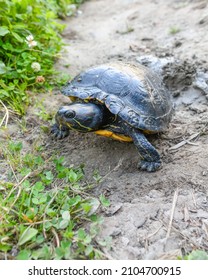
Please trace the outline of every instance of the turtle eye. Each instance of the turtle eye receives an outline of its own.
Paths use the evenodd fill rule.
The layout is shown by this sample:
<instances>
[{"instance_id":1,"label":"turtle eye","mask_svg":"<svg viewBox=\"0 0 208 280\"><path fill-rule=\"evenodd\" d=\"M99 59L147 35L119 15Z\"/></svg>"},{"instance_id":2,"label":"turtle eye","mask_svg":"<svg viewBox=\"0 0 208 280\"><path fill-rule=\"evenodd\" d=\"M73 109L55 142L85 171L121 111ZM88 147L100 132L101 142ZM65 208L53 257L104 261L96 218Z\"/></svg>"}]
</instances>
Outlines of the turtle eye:
<instances>
[{"instance_id":1,"label":"turtle eye","mask_svg":"<svg viewBox=\"0 0 208 280\"><path fill-rule=\"evenodd\" d=\"M64 114L65 117L70 118L74 118L75 116L75 111L66 111Z\"/></svg>"}]
</instances>

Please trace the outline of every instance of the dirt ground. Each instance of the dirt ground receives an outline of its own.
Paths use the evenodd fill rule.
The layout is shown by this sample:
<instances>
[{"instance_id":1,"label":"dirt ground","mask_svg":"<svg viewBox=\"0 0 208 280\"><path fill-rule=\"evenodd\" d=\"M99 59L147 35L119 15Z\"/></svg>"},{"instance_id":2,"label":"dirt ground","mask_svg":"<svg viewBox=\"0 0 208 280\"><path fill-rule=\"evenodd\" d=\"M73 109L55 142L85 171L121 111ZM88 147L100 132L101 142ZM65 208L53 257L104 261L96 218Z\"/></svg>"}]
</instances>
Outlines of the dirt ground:
<instances>
[{"instance_id":1,"label":"dirt ground","mask_svg":"<svg viewBox=\"0 0 208 280\"><path fill-rule=\"evenodd\" d=\"M207 164L208 152L208 63L208 39L207 35L208 27L208 1L140 0L92 0L84 3L80 8L80 12L74 17L67 20L64 35L66 46L61 59L57 63L57 68L64 72L69 73L72 77L88 67L102 63L119 60L136 63L140 62L157 71L162 77L167 86L171 91L176 108L175 113L168 130L163 134L151 137L150 140L162 155L163 167L158 172L150 173L138 170L137 165L139 158L134 145L120 142L90 134L80 134L73 131L68 138L59 141L52 139L50 135L45 141L47 149L51 151L57 151L67 159L69 163L77 165L84 162L86 174L92 174L93 170L98 170L99 174L104 177L102 182L94 191L94 195L105 194L111 202L110 208L104 211L105 222L100 236L112 236L112 247L104 253L110 258L117 259L173 259L194 249L208 250L208 168ZM55 95L44 102L48 111L55 111L63 104L68 101L64 96ZM32 124L32 135L29 140L36 138L36 124Z\"/></svg>"}]
</instances>

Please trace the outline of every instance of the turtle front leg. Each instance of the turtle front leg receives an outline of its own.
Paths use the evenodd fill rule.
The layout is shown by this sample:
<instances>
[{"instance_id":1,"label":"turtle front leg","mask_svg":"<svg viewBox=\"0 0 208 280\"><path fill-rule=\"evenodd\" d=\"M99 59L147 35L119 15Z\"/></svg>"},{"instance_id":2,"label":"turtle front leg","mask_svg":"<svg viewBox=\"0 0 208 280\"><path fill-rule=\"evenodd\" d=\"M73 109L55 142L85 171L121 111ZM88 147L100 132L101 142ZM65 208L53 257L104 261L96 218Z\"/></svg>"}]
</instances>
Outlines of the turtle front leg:
<instances>
[{"instance_id":1,"label":"turtle front leg","mask_svg":"<svg viewBox=\"0 0 208 280\"><path fill-rule=\"evenodd\" d=\"M67 137L69 134L69 129L68 127L63 125L58 125L56 122L51 128L51 132L55 138L60 139Z\"/></svg>"},{"instance_id":2,"label":"turtle front leg","mask_svg":"<svg viewBox=\"0 0 208 280\"><path fill-rule=\"evenodd\" d=\"M146 138L140 131L131 129L133 130L130 133L134 143L137 148L142 159L139 163L138 166L141 170L145 170L151 172L153 172L157 170L161 167L162 164L159 153L157 151L150 143Z\"/></svg>"}]
</instances>

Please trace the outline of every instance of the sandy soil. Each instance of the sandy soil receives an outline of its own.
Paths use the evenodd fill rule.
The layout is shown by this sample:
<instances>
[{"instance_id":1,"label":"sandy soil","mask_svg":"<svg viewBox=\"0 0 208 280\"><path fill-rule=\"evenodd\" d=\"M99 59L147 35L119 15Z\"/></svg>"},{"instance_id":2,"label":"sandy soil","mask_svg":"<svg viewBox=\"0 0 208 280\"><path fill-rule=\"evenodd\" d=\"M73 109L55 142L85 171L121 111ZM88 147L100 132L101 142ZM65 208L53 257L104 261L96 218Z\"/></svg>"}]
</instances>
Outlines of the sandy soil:
<instances>
[{"instance_id":1,"label":"sandy soil","mask_svg":"<svg viewBox=\"0 0 208 280\"><path fill-rule=\"evenodd\" d=\"M57 64L57 68L73 76L90 66L105 62L119 60L137 63L141 62L154 69L161 74L167 87L171 90L176 107L175 114L168 130L163 134L151 137L150 141L156 146L162 156L163 168L155 173L144 172L137 169L138 155L133 144L122 143L92 134L79 134L73 131L68 138L58 141L52 139L50 135L45 140L47 149L52 153L57 151L67 159L70 164L76 164L85 163L86 174L91 174L96 169L104 179L94 191L95 196L103 193L111 200L110 209L104 210L105 222L100 236L112 236L112 247L105 253L115 259L171 259L196 249L208 250L208 169L207 165L208 151L208 112L207 108L208 80L207 72L208 44L207 30L208 26L208 1L140 0L90 0L81 6L81 13L66 22L67 26L64 35L66 46L62 57ZM59 106L68 101L64 96L55 95L44 102L48 111L55 112ZM31 123L31 134L28 141L36 138L37 127L34 118Z\"/></svg>"}]
</instances>

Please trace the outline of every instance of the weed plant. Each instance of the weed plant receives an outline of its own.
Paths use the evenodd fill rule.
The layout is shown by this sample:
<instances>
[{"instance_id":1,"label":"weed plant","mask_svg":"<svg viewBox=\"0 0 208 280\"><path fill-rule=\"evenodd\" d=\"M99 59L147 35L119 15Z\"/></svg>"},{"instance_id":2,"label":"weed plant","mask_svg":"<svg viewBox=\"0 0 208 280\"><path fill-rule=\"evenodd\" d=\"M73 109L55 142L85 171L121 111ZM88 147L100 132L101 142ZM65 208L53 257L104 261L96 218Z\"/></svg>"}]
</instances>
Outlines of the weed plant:
<instances>
[{"instance_id":1,"label":"weed plant","mask_svg":"<svg viewBox=\"0 0 208 280\"><path fill-rule=\"evenodd\" d=\"M55 78L54 62L63 44L61 37L61 33L64 29L64 25L57 21L57 18L66 16L70 10L70 4L74 3L78 4L84 1L73 0L47 0L0 0L0 100L6 104L9 104L12 109L21 115L25 114L28 103L29 104L31 95L35 95L39 91L45 92L53 87L54 84L60 84L61 78Z\"/></svg>"},{"instance_id":2,"label":"weed plant","mask_svg":"<svg viewBox=\"0 0 208 280\"><path fill-rule=\"evenodd\" d=\"M99 259L105 257L100 248L107 245L107 240L99 240L97 237L103 218L97 214L100 206L107 207L109 203L102 194L99 199L89 195L89 189L91 186L85 182L83 165L77 168L65 166L63 157L56 157L46 158L41 152L41 147L37 147L37 152L29 153L23 152L23 144L20 142L9 141L8 145L0 148L0 153L8 165L8 172L6 172L4 180L0 178L0 255L0 259Z\"/></svg>"}]
</instances>

